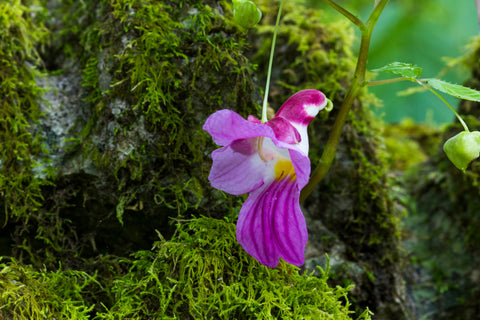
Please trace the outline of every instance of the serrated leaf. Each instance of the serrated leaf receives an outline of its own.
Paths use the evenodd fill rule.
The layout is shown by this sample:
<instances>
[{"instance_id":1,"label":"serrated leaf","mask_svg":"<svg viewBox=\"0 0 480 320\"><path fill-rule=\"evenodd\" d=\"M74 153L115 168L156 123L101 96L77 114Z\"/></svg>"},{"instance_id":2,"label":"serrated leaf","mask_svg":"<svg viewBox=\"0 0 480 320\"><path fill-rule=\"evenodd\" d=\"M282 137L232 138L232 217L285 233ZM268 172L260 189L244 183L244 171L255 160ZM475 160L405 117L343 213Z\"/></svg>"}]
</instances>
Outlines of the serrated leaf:
<instances>
[{"instance_id":1,"label":"serrated leaf","mask_svg":"<svg viewBox=\"0 0 480 320\"><path fill-rule=\"evenodd\" d=\"M473 101L480 102L480 91L460 85L449 83L445 81L433 78L429 78L431 79L426 79L426 83L428 83L433 88L450 95L461 99Z\"/></svg>"},{"instance_id":2,"label":"serrated leaf","mask_svg":"<svg viewBox=\"0 0 480 320\"><path fill-rule=\"evenodd\" d=\"M387 64L387 65L377 69L372 70L372 71L379 72L385 72L400 75L404 77L411 78L418 78L421 74L423 70L422 68L410 64L399 62L392 62L394 63Z\"/></svg>"}]
</instances>

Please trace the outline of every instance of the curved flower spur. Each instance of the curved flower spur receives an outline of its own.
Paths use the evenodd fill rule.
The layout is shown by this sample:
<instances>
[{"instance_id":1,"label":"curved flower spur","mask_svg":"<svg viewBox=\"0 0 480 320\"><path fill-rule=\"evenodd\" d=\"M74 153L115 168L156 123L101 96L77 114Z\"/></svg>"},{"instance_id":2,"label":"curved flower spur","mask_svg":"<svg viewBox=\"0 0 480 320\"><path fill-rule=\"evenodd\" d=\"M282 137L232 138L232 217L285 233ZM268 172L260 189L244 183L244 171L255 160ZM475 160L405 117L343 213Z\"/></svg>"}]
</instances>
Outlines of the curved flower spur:
<instances>
[{"instance_id":1,"label":"curved flower spur","mask_svg":"<svg viewBox=\"0 0 480 320\"><path fill-rule=\"evenodd\" d=\"M213 187L234 195L249 194L241 209L237 223L237 240L247 252L261 263L269 267L277 267L280 258L293 265L300 266L304 264L304 252L308 236L305 220L299 205L300 190L308 183L311 168L308 153L309 146L308 142L307 127L319 111L327 105L327 100L321 91L309 89L296 93L287 100L273 118L265 123L252 116L246 120L232 110L220 110L211 115L206 121L203 127L212 137L215 143L224 147L211 152L213 162L209 177L209 181Z\"/></svg>"}]
</instances>

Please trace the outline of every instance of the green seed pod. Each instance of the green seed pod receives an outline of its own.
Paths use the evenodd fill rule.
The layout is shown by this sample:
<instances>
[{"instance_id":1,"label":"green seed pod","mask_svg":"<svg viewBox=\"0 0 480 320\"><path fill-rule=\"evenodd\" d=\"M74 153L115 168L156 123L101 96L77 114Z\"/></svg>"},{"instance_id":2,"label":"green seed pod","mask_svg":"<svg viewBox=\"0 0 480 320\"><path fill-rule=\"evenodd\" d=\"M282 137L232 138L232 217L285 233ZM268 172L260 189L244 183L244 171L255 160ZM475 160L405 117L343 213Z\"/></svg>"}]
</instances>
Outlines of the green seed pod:
<instances>
[{"instance_id":1,"label":"green seed pod","mask_svg":"<svg viewBox=\"0 0 480 320\"><path fill-rule=\"evenodd\" d=\"M480 151L480 132L478 131L471 132L463 131L446 141L443 147L445 152L450 160L456 167L464 172L470 163L474 160L479 157Z\"/></svg>"},{"instance_id":2,"label":"green seed pod","mask_svg":"<svg viewBox=\"0 0 480 320\"><path fill-rule=\"evenodd\" d=\"M256 25L261 20L262 14L259 8L255 4L255 3L250 0L233 0L234 12L234 16L236 20L242 27L246 28L250 28Z\"/></svg>"}]
</instances>

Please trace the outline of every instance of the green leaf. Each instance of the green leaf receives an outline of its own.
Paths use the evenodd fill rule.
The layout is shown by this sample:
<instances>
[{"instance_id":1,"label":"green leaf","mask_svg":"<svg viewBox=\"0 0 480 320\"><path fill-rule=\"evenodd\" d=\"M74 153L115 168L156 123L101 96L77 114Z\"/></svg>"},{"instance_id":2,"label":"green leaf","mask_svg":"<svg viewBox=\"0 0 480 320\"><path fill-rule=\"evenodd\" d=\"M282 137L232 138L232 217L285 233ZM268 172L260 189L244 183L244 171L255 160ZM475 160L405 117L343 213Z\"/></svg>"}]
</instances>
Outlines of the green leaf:
<instances>
[{"instance_id":1,"label":"green leaf","mask_svg":"<svg viewBox=\"0 0 480 320\"><path fill-rule=\"evenodd\" d=\"M372 71L377 72L386 72L388 73L400 75L404 77L411 78L418 78L421 74L423 69L414 65L400 62L392 62L394 63L387 64L387 65L377 69L372 70Z\"/></svg>"},{"instance_id":2,"label":"green leaf","mask_svg":"<svg viewBox=\"0 0 480 320\"><path fill-rule=\"evenodd\" d=\"M473 101L480 102L480 91L479 91L460 85L449 83L448 82L433 78L424 80L428 84L435 89L445 93L461 99Z\"/></svg>"}]
</instances>

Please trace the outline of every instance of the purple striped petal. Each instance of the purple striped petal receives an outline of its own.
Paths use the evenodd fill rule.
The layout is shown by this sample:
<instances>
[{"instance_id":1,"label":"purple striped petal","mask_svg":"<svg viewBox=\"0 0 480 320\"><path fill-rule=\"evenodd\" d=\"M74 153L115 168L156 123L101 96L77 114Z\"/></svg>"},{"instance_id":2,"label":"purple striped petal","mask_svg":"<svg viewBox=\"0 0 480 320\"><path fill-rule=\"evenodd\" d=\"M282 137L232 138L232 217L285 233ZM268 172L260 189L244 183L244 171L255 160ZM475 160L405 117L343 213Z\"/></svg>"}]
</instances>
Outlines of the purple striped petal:
<instances>
[{"instance_id":1,"label":"purple striped petal","mask_svg":"<svg viewBox=\"0 0 480 320\"><path fill-rule=\"evenodd\" d=\"M246 251L261 263L269 267L277 267L280 257L288 263L299 266L304 265L304 252L308 236L305 220L300 210L299 199L300 192L296 180L290 177L280 180L274 180L251 192L248 198L242 206L237 224L237 239Z\"/></svg>"},{"instance_id":2,"label":"purple striped petal","mask_svg":"<svg viewBox=\"0 0 480 320\"><path fill-rule=\"evenodd\" d=\"M289 153L293 165L295 170L296 178L299 190L302 190L304 186L308 183L310 176L311 171L310 160L307 155L302 152L298 151L299 150L290 149Z\"/></svg>"}]
</instances>

